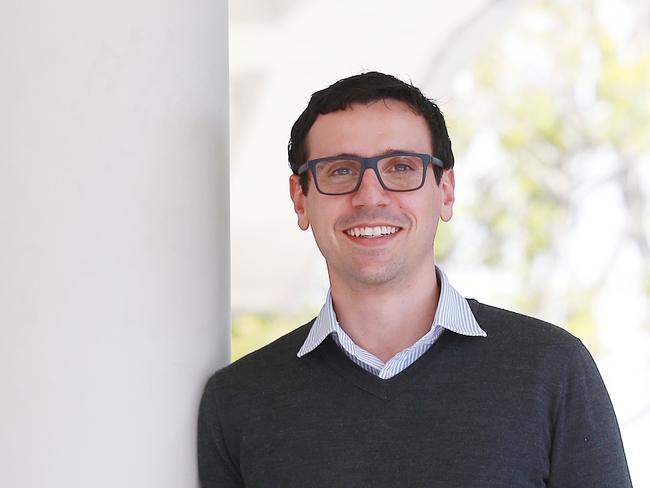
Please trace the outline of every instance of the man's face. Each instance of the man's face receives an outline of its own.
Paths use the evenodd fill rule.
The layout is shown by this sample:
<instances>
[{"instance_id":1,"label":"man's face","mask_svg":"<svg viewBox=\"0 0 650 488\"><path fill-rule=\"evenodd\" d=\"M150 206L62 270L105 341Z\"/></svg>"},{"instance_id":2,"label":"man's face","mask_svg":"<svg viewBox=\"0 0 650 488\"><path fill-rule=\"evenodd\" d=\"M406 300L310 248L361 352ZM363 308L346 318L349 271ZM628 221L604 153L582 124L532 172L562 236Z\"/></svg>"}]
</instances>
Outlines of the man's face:
<instances>
[{"instance_id":1,"label":"man's face","mask_svg":"<svg viewBox=\"0 0 650 488\"><path fill-rule=\"evenodd\" d=\"M361 185L356 193L334 196L319 194L309 173L308 195L303 195L297 175L290 176L291 195L300 228L306 230L310 225L318 247L326 260L332 287L339 283L356 288L392 283L405 285L424 272L433 274L433 243L439 218L447 222L451 217L454 198L454 179L452 170L445 171L440 185L436 184L432 168L429 164L424 186L418 190L402 193L383 190L373 170L365 171ZM393 100L382 100L367 105L355 104L344 110L318 116L307 136L307 156L311 159L345 154L366 157L381 155L393 151L399 151L432 154L431 139L428 127L423 117L413 112L405 103ZM354 229L385 227L396 232L376 237L354 236Z\"/></svg>"}]
</instances>

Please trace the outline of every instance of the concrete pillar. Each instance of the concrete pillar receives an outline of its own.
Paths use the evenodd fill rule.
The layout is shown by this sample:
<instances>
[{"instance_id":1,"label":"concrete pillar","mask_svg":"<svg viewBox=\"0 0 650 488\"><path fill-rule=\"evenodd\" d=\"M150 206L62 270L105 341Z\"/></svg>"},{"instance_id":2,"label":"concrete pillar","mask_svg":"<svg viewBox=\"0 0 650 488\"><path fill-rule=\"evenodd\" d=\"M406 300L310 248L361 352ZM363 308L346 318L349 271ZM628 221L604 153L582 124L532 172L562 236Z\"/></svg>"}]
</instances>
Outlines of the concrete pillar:
<instances>
[{"instance_id":1,"label":"concrete pillar","mask_svg":"<svg viewBox=\"0 0 650 488\"><path fill-rule=\"evenodd\" d=\"M58 0L3 0L0 4L0 378L0 486L16 488L64 488L197 487L195 463L195 426L197 405L206 377L228 359L229 309L227 1L223 0Z\"/></svg>"}]
</instances>

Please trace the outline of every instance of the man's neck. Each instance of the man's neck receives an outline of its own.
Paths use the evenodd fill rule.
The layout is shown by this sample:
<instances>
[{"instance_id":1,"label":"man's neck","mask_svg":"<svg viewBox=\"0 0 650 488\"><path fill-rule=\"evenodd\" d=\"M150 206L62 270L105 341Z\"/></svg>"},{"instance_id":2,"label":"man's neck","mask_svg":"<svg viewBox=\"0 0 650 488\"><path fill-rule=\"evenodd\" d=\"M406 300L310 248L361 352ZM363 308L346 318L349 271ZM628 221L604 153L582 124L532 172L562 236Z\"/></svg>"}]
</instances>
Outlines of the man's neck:
<instances>
[{"instance_id":1,"label":"man's neck","mask_svg":"<svg viewBox=\"0 0 650 488\"><path fill-rule=\"evenodd\" d=\"M332 280L331 290L334 307L339 324L356 344L385 362L402 350L412 345L430 330L435 316L440 292L434 268L422 266L423 273L406 283L385 284L381 286L370 287L351 287L342 282Z\"/></svg>"}]
</instances>

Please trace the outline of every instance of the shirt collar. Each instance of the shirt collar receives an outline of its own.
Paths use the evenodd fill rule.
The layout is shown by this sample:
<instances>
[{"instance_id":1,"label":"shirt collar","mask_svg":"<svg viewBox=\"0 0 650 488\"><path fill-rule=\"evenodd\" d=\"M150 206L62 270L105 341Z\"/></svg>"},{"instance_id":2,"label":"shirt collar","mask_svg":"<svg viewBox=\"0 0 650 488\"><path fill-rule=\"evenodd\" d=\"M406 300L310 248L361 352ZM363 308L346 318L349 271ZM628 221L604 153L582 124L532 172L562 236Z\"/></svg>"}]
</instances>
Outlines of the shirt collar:
<instances>
[{"instance_id":1,"label":"shirt collar","mask_svg":"<svg viewBox=\"0 0 650 488\"><path fill-rule=\"evenodd\" d=\"M468 336L487 336L486 332L480 327L473 314L466 299L450 284L444 272L436 266L436 272L440 282L440 295L432 329L438 326L456 333ZM306 339L297 354L299 358L312 351L325 340L328 335L333 334L347 336L338 323L332 303L331 291L328 291L327 298L312 326Z\"/></svg>"}]
</instances>

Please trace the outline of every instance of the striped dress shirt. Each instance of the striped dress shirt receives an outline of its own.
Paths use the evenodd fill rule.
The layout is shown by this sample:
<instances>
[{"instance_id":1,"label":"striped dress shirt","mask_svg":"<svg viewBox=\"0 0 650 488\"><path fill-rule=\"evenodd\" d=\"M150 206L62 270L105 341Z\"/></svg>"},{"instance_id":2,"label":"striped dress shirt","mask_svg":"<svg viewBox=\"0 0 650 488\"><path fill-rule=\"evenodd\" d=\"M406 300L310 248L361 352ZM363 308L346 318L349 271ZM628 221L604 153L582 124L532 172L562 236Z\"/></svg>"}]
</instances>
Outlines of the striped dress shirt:
<instances>
[{"instance_id":1,"label":"striped dress shirt","mask_svg":"<svg viewBox=\"0 0 650 488\"><path fill-rule=\"evenodd\" d=\"M426 352L445 330L469 336L487 336L486 332L478 324L465 298L452 287L443 271L436 267L436 271L440 286L440 295L433 323L430 330L411 346L399 352L385 363L374 355L355 344L338 322L332 303L331 291L328 291L326 302L315 320L305 341L296 356L301 357L313 351L327 336L331 335L336 343L352 361L365 370L383 379L391 378L408 367Z\"/></svg>"}]
</instances>

